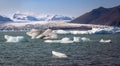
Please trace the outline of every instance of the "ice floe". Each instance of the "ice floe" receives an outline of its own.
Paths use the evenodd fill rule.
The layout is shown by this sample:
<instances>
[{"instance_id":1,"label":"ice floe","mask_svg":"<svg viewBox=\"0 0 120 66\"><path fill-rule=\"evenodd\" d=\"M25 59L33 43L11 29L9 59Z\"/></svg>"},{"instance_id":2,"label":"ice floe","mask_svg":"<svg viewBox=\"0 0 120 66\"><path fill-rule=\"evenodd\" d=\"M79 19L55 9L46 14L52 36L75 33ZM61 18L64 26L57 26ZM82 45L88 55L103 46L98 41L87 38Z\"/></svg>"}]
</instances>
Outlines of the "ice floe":
<instances>
[{"instance_id":1,"label":"ice floe","mask_svg":"<svg viewBox=\"0 0 120 66\"><path fill-rule=\"evenodd\" d=\"M70 31L60 30L55 30L52 32L59 34L68 34L69 32Z\"/></svg>"},{"instance_id":2,"label":"ice floe","mask_svg":"<svg viewBox=\"0 0 120 66\"><path fill-rule=\"evenodd\" d=\"M28 40L24 38L26 37L22 36L14 36L4 35L4 37L6 40L6 42L28 42Z\"/></svg>"},{"instance_id":3,"label":"ice floe","mask_svg":"<svg viewBox=\"0 0 120 66\"><path fill-rule=\"evenodd\" d=\"M66 58L69 57L65 54L60 52L52 51L52 55L58 58Z\"/></svg>"},{"instance_id":4,"label":"ice floe","mask_svg":"<svg viewBox=\"0 0 120 66\"><path fill-rule=\"evenodd\" d=\"M73 40L69 39L71 38L65 37L60 40L46 40L43 42L48 43L68 43L81 42L85 42L90 41L90 39L85 37L73 37Z\"/></svg>"},{"instance_id":5,"label":"ice floe","mask_svg":"<svg viewBox=\"0 0 120 66\"><path fill-rule=\"evenodd\" d=\"M102 39L98 42L105 43L110 43L113 42L109 39L107 40L103 39Z\"/></svg>"},{"instance_id":6,"label":"ice floe","mask_svg":"<svg viewBox=\"0 0 120 66\"><path fill-rule=\"evenodd\" d=\"M82 37L81 39L83 42L90 41L90 39L85 37Z\"/></svg>"},{"instance_id":7,"label":"ice floe","mask_svg":"<svg viewBox=\"0 0 120 66\"><path fill-rule=\"evenodd\" d=\"M69 39L71 38L66 37L65 37L61 39L60 43L72 43L75 42Z\"/></svg>"},{"instance_id":8,"label":"ice floe","mask_svg":"<svg viewBox=\"0 0 120 66\"><path fill-rule=\"evenodd\" d=\"M69 39L70 38L65 37L65 38L60 39L62 40L46 40L43 42L48 43L71 43L75 42Z\"/></svg>"},{"instance_id":9,"label":"ice floe","mask_svg":"<svg viewBox=\"0 0 120 66\"><path fill-rule=\"evenodd\" d=\"M74 35L73 40L75 42L80 42L81 41L81 37L75 37Z\"/></svg>"}]
</instances>

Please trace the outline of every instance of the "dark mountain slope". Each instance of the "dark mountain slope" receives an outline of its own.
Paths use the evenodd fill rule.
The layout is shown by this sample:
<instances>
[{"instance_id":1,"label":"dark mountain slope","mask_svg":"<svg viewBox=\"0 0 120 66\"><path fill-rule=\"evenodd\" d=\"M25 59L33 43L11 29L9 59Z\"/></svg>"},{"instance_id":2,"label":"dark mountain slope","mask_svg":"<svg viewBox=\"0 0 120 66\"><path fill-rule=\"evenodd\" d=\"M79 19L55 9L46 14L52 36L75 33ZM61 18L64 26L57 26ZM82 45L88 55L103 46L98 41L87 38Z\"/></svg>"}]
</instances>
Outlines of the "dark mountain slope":
<instances>
[{"instance_id":1,"label":"dark mountain slope","mask_svg":"<svg viewBox=\"0 0 120 66\"><path fill-rule=\"evenodd\" d=\"M7 22L12 21L10 18L4 17L0 15L0 22Z\"/></svg>"},{"instance_id":2,"label":"dark mountain slope","mask_svg":"<svg viewBox=\"0 0 120 66\"><path fill-rule=\"evenodd\" d=\"M85 14L71 21L72 23L76 23L89 24L94 24L105 25L116 26L120 26L120 5L112 8L108 8L100 7L96 9L92 10L92 11Z\"/></svg>"}]
</instances>

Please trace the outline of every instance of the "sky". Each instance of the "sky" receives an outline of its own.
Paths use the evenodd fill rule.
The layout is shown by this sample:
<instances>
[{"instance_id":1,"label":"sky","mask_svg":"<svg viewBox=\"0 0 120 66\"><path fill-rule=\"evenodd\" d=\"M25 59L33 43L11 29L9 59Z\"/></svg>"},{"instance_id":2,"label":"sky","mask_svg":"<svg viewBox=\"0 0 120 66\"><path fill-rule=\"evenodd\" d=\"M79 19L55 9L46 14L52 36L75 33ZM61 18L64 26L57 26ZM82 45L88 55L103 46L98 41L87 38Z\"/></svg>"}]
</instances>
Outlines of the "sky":
<instances>
[{"instance_id":1,"label":"sky","mask_svg":"<svg viewBox=\"0 0 120 66\"><path fill-rule=\"evenodd\" d=\"M13 15L15 13L19 11L20 12L33 12L33 13L41 15L42 14L53 14L64 15L69 16L76 17L80 16L85 13L91 11L91 10L102 6L102 7L109 8L120 5L120 0L0 0L0 15L9 16L9 17Z\"/></svg>"}]
</instances>

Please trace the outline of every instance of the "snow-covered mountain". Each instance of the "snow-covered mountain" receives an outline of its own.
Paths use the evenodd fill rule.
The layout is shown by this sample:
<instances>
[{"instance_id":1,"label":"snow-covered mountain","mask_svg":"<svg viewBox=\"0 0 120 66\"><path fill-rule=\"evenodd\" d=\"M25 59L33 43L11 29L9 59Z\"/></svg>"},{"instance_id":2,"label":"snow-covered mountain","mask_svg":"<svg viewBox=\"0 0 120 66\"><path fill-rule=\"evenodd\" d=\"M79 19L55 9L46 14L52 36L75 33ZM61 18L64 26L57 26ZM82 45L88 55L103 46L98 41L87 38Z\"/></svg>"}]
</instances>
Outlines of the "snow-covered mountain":
<instances>
[{"instance_id":1,"label":"snow-covered mountain","mask_svg":"<svg viewBox=\"0 0 120 66\"><path fill-rule=\"evenodd\" d=\"M10 18L6 17L0 15L0 22L8 22L12 21Z\"/></svg>"},{"instance_id":2,"label":"snow-covered mountain","mask_svg":"<svg viewBox=\"0 0 120 66\"><path fill-rule=\"evenodd\" d=\"M20 13L15 13L13 16L13 20L16 21L50 21L63 20L73 20L73 17L66 16L58 15L47 15L39 16L41 15L38 16L37 14L37 16L33 14L23 13L22 13L18 12Z\"/></svg>"},{"instance_id":3,"label":"snow-covered mountain","mask_svg":"<svg viewBox=\"0 0 120 66\"><path fill-rule=\"evenodd\" d=\"M37 20L39 19L34 16L22 14L14 14L13 17L14 20L22 20L20 21L24 20L22 21L26 20L33 21L39 21Z\"/></svg>"}]
</instances>

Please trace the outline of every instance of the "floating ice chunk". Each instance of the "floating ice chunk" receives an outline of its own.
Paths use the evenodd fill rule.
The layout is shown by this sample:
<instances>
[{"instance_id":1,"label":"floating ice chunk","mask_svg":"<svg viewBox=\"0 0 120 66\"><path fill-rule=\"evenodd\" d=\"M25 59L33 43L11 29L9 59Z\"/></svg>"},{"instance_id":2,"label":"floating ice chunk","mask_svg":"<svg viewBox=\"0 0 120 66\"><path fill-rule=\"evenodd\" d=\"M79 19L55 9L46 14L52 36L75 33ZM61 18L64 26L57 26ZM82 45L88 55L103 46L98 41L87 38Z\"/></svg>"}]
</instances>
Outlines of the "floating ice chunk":
<instances>
[{"instance_id":1,"label":"floating ice chunk","mask_svg":"<svg viewBox=\"0 0 120 66\"><path fill-rule=\"evenodd\" d=\"M70 41L70 39L66 37L65 37L60 40L62 41Z\"/></svg>"},{"instance_id":2,"label":"floating ice chunk","mask_svg":"<svg viewBox=\"0 0 120 66\"><path fill-rule=\"evenodd\" d=\"M41 34L36 37L37 38L42 38L46 36L49 36L49 32L50 33L53 31L50 29L45 30L42 34Z\"/></svg>"},{"instance_id":3,"label":"floating ice chunk","mask_svg":"<svg viewBox=\"0 0 120 66\"><path fill-rule=\"evenodd\" d=\"M41 35L39 34L43 31L37 29L33 29L30 31L25 33L29 36L31 36L31 39L35 39L38 35Z\"/></svg>"},{"instance_id":4,"label":"floating ice chunk","mask_svg":"<svg viewBox=\"0 0 120 66\"><path fill-rule=\"evenodd\" d=\"M70 31L71 34L88 34L88 31Z\"/></svg>"},{"instance_id":5,"label":"floating ice chunk","mask_svg":"<svg viewBox=\"0 0 120 66\"><path fill-rule=\"evenodd\" d=\"M75 41L69 40L71 39L66 37L61 39L61 43L73 43Z\"/></svg>"},{"instance_id":6,"label":"floating ice chunk","mask_svg":"<svg viewBox=\"0 0 120 66\"><path fill-rule=\"evenodd\" d=\"M68 34L69 32L70 31L60 30L55 30L52 32L59 34Z\"/></svg>"},{"instance_id":7,"label":"floating ice chunk","mask_svg":"<svg viewBox=\"0 0 120 66\"><path fill-rule=\"evenodd\" d=\"M50 43L60 43L60 40L46 40L43 42Z\"/></svg>"},{"instance_id":8,"label":"floating ice chunk","mask_svg":"<svg viewBox=\"0 0 120 66\"><path fill-rule=\"evenodd\" d=\"M57 39L58 38L57 34L51 32L53 31L50 29L45 30L42 34L42 31L37 29L32 29L31 31L26 33L27 35L31 36L31 39L40 39L38 38L47 39Z\"/></svg>"},{"instance_id":9,"label":"floating ice chunk","mask_svg":"<svg viewBox=\"0 0 120 66\"><path fill-rule=\"evenodd\" d=\"M60 40L46 40L43 42L50 43L68 43L79 42L84 41L82 42L90 41L90 39L85 37L80 38L82 37L73 37L73 40L69 40L71 39L67 37L65 37Z\"/></svg>"},{"instance_id":10,"label":"floating ice chunk","mask_svg":"<svg viewBox=\"0 0 120 66\"><path fill-rule=\"evenodd\" d=\"M79 37L73 37L73 41L76 42L80 42L81 40L81 38Z\"/></svg>"},{"instance_id":11,"label":"floating ice chunk","mask_svg":"<svg viewBox=\"0 0 120 66\"><path fill-rule=\"evenodd\" d=\"M53 56L57 57L58 58L67 58L68 56L66 54L54 51L52 51Z\"/></svg>"},{"instance_id":12,"label":"floating ice chunk","mask_svg":"<svg viewBox=\"0 0 120 66\"><path fill-rule=\"evenodd\" d=\"M57 39L58 38L57 34L51 32L53 31L50 29L48 29L46 30L41 34L36 37L37 38L50 39Z\"/></svg>"},{"instance_id":13,"label":"floating ice chunk","mask_svg":"<svg viewBox=\"0 0 120 66\"><path fill-rule=\"evenodd\" d=\"M82 37L81 40L84 41L90 41L90 39L85 37Z\"/></svg>"},{"instance_id":14,"label":"floating ice chunk","mask_svg":"<svg viewBox=\"0 0 120 66\"><path fill-rule=\"evenodd\" d=\"M111 43L111 40L110 39L106 40L102 39L98 42L105 43Z\"/></svg>"},{"instance_id":15,"label":"floating ice chunk","mask_svg":"<svg viewBox=\"0 0 120 66\"><path fill-rule=\"evenodd\" d=\"M70 38L65 37L65 38L60 39L62 40L46 40L43 42L50 43L71 43L75 42L69 39Z\"/></svg>"},{"instance_id":16,"label":"floating ice chunk","mask_svg":"<svg viewBox=\"0 0 120 66\"><path fill-rule=\"evenodd\" d=\"M23 36L14 36L4 35L4 37L7 41L5 42L27 42L27 38L26 40Z\"/></svg>"}]
</instances>

